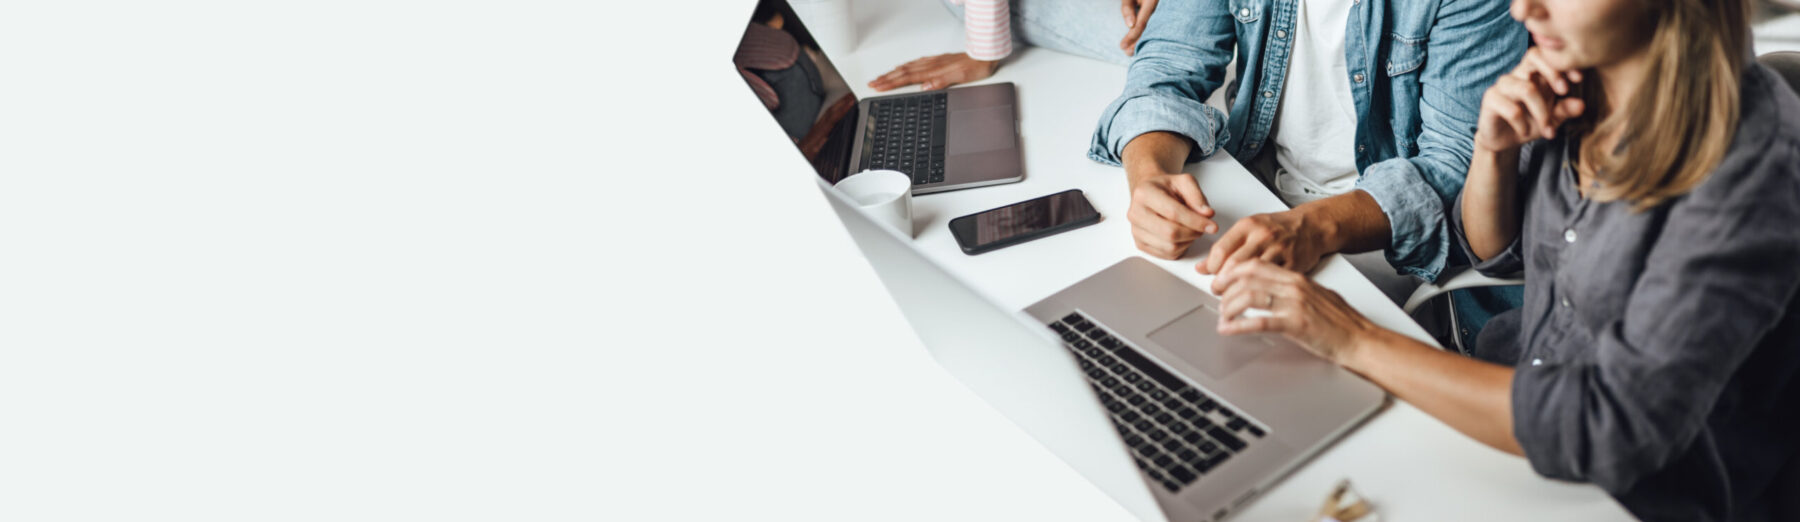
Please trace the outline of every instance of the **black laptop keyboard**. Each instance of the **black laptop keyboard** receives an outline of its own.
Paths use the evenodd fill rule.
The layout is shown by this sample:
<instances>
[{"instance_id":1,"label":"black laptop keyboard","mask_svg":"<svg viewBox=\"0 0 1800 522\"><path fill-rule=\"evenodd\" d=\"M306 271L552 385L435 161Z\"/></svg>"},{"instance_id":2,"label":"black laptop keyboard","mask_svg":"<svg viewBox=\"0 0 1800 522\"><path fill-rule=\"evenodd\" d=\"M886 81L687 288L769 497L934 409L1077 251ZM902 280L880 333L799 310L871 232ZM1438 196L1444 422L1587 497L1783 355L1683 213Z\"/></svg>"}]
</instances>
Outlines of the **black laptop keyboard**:
<instances>
[{"instance_id":1,"label":"black laptop keyboard","mask_svg":"<svg viewBox=\"0 0 1800 522\"><path fill-rule=\"evenodd\" d=\"M931 94L879 100L871 102L863 156L859 170L878 169L896 170L912 176L914 185L943 182L945 169L945 138L947 131L947 93Z\"/></svg>"},{"instance_id":2,"label":"black laptop keyboard","mask_svg":"<svg viewBox=\"0 0 1800 522\"><path fill-rule=\"evenodd\" d=\"M1176 492L1214 470L1266 434L1265 428L1237 413L1140 354L1136 348L1112 336L1078 311L1049 324L1076 356L1083 371L1101 399L1126 445L1130 447L1137 466L1171 492Z\"/></svg>"}]
</instances>

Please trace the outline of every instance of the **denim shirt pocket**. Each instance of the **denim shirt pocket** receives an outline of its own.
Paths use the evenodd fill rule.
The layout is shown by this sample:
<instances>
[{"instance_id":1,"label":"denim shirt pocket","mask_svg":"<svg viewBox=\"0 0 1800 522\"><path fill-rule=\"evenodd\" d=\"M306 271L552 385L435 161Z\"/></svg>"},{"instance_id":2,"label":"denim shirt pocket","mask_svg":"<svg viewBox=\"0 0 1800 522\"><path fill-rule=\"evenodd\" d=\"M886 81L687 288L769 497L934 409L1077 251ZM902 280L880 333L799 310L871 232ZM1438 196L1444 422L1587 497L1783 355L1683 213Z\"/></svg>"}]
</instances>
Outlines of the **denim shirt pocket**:
<instances>
[{"instance_id":1,"label":"denim shirt pocket","mask_svg":"<svg viewBox=\"0 0 1800 522\"><path fill-rule=\"evenodd\" d=\"M1388 76L1395 77L1417 71L1424 63L1426 56L1426 37L1410 38L1395 34L1390 34L1391 41L1385 66Z\"/></svg>"},{"instance_id":2,"label":"denim shirt pocket","mask_svg":"<svg viewBox=\"0 0 1800 522\"><path fill-rule=\"evenodd\" d=\"M1393 108L1390 122L1395 140L1395 153L1403 158L1418 155L1417 139L1422 131L1422 122L1418 108L1422 100L1421 71L1427 59L1427 37L1410 38L1390 33L1388 51L1384 65L1389 81L1389 91Z\"/></svg>"}]
</instances>

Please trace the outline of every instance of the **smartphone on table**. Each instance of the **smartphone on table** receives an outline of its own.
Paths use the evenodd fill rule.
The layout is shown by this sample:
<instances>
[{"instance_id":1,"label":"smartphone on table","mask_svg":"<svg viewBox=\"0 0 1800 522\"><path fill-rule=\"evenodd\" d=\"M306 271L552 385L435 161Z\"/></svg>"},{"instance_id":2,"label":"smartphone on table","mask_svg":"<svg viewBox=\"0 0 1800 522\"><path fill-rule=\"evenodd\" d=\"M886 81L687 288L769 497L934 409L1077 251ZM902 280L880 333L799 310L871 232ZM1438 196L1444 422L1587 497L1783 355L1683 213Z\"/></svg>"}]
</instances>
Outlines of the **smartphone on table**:
<instances>
[{"instance_id":1,"label":"smartphone on table","mask_svg":"<svg viewBox=\"0 0 1800 522\"><path fill-rule=\"evenodd\" d=\"M975 255L1098 223L1101 216L1079 189L1065 191L952 219L948 225L961 248L967 255Z\"/></svg>"}]
</instances>

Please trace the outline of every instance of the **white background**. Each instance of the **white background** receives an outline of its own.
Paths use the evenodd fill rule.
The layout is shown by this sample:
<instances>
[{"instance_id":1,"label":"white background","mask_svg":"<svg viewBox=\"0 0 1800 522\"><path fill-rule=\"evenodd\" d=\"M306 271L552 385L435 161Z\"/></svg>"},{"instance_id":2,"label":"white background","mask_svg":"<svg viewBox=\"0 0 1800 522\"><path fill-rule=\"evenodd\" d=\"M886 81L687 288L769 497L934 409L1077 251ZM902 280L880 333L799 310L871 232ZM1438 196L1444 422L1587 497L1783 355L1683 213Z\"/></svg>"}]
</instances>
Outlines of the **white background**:
<instances>
[{"instance_id":1,"label":"white background","mask_svg":"<svg viewBox=\"0 0 1800 522\"><path fill-rule=\"evenodd\" d=\"M813 187L804 164L732 70L729 59L743 24L694 23L694 18L747 20L751 2L364 1L192 2L12 2L0 22L0 520L147 520L1123 519L1125 513L933 365ZM742 17L689 17L683 13L722 9Z\"/></svg>"}]
</instances>

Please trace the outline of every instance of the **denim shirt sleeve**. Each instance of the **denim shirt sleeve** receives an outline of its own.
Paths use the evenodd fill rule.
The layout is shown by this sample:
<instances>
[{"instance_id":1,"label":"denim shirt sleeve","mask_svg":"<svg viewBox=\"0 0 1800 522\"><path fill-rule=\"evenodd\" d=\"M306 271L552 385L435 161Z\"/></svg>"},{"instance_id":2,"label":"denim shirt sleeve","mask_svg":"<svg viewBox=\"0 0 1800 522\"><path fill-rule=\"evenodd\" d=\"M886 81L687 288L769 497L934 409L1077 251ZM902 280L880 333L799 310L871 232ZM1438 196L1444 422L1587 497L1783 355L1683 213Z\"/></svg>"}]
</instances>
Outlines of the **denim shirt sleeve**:
<instances>
[{"instance_id":1,"label":"denim shirt sleeve","mask_svg":"<svg viewBox=\"0 0 1800 522\"><path fill-rule=\"evenodd\" d=\"M1121 164L1123 148L1133 139L1148 132L1167 131L1187 137L1195 144L1186 161L1193 162L1211 156L1227 138L1225 131L1226 116L1219 110L1204 103L1212 92L1222 86L1235 44L1235 24L1225 0L1162 2L1153 14L1135 48L1135 57L1128 68L1124 92L1103 111L1092 139L1089 158L1115 167Z\"/></svg>"},{"instance_id":2,"label":"denim shirt sleeve","mask_svg":"<svg viewBox=\"0 0 1800 522\"><path fill-rule=\"evenodd\" d=\"M1510 18L1508 2L1445 1L1440 8L1426 46L1427 60L1421 81L1420 117L1422 124L1417 156L1391 159L1367 167L1357 185L1379 203L1390 224L1391 241L1385 255L1392 266L1429 281L1435 281L1448 262L1453 242L1446 215L1460 193L1473 151L1473 141L1481 97L1494 80L1517 66L1527 47L1528 38L1522 24Z\"/></svg>"}]
</instances>

